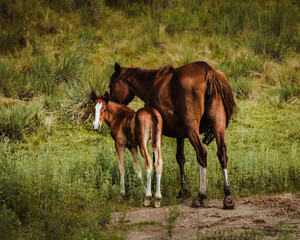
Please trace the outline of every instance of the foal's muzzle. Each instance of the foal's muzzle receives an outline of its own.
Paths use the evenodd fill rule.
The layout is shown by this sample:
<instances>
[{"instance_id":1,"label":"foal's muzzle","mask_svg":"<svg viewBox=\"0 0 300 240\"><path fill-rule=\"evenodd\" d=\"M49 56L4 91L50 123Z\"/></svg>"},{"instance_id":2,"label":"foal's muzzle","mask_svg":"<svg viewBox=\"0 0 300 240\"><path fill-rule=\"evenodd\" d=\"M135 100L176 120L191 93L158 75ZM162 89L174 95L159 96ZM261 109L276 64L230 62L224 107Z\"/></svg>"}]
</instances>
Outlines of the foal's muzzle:
<instances>
[{"instance_id":1,"label":"foal's muzzle","mask_svg":"<svg viewBox=\"0 0 300 240\"><path fill-rule=\"evenodd\" d=\"M101 124L99 123L93 123L93 130L95 131L99 131L101 127Z\"/></svg>"}]
</instances>

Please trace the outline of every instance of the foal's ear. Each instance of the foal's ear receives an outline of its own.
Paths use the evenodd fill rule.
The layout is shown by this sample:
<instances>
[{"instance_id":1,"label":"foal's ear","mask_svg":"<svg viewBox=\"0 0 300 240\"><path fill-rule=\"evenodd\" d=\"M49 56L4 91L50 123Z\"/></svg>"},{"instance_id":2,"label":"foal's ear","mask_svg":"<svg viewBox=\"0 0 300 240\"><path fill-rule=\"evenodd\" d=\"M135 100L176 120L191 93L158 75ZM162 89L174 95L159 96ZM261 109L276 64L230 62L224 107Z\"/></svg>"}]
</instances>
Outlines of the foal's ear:
<instances>
[{"instance_id":1,"label":"foal's ear","mask_svg":"<svg viewBox=\"0 0 300 240\"><path fill-rule=\"evenodd\" d=\"M91 93L91 98L94 103L98 98L97 94L93 91Z\"/></svg>"},{"instance_id":2,"label":"foal's ear","mask_svg":"<svg viewBox=\"0 0 300 240\"><path fill-rule=\"evenodd\" d=\"M159 69L159 70L156 76L159 77L163 77L170 74L173 74L175 69L173 66L169 65L165 66Z\"/></svg>"},{"instance_id":3,"label":"foal's ear","mask_svg":"<svg viewBox=\"0 0 300 240\"><path fill-rule=\"evenodd\" d=\"M114 67L115 72L120 72L121 71L121 67L120 66L116 61Z\"/></svg>"},{"instance_id":4,"label":"foal's ear","mask_svg":"<svg viewBox=\"0 0 300 240\"><path fill-rule=\"evenodd\" d=\"M103 100L107 103L110 99L110 94L106 91L103 97Z\"/></svg>"}]
</instances>

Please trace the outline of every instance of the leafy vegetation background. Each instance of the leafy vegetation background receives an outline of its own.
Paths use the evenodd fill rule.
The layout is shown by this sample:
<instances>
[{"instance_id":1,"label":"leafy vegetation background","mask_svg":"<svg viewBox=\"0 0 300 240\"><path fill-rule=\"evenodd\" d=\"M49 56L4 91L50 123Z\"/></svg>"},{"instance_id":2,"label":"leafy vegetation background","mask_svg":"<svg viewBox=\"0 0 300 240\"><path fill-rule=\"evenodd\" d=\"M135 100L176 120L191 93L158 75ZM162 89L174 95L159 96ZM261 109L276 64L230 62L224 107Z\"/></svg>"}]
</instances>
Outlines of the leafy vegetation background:
<instances>
[{"instance_id":1,"label":"leafy vegetation background","mask_svg":"<svg viewBox=\"0 0 300 240\"><path fill-rule=\"evenodd\" d=\"M135 174L130 154L126 152L126 196L122 200L119 195L118 163L113 141L106 126L98 133L91 131L91 103L89 96L91 89L103 94L108 88L108 80L113 72L113 63L117 62L124 66L132 65L147 68L156 68L169 64L177 67L190 62L202 60L226 74L234 91L238 109L226 132L229 161L229 174L235 198L257 194L277 194L285 192L300 192L300 126L299 33L299 2L291 0L248 1L152 0L136 1L122 0L0 0L0 216L0 239L20 238L31 239L123 239L123 234L107 225L113 211L120 210L125 212L128 207L141 205L144 196L143 189ZM180 188L180 176L175 157L177 140L163 137L164 171L162 181L162 205L170 205L180 202L175 197ZM216 147L214 142L208 146L208 198L223 198L221 167L216 156ZM195 196L199 185L199 169L192 146L186 141L186 168L189 188ZM129 105L136 110L144 105L138 98Z\"/></svg>"}]
</instances>

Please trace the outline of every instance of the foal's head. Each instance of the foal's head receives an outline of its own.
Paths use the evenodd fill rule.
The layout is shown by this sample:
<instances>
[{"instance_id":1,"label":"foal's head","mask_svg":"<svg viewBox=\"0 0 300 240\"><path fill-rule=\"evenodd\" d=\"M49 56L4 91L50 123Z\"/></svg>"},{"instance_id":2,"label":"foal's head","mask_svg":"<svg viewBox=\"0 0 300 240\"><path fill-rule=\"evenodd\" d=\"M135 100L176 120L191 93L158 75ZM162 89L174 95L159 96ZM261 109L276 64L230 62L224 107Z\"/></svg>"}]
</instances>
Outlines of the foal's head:
<instances>
[{"instance_id":1,"label":"foal's head","mask_svg":"<svg viewBox=\"0 0 300 240\"><path fill-rule=\"evenodd\" d=\"M106 117L107 113L107 106L108 102L110 99L109 93L106 92L103 96L97 96L95 92L93 90L91 93L91 98L95 104L94 105L93 107L94 115L93 129L96 131L100 130L102 124Z\"/></svg>"},{"instance_id":2,"label":"foal's head","mask_svg":"<svg viewBox=\"0 0 300 240\"><path fill-rule=\"evenodd\" d=\"M130 90L128 86L124 81L125 80L130 76L134 68L132 66L128 68L123 67L121 68L119 64L117 63L116 62L114 67L115 71L111 77L110 78L109 84L111 100L122 104L126 105L133 100L134 96L134 95Z\"/></svg>"}]
</instances>

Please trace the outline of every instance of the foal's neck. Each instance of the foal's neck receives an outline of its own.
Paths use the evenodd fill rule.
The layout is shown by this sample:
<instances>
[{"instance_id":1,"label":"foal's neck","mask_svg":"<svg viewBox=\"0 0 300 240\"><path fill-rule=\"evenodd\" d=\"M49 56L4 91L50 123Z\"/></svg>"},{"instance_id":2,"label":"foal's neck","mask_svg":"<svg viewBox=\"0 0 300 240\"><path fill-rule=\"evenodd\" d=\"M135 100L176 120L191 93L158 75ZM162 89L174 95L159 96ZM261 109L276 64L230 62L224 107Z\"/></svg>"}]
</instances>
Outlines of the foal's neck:
<instances>
[{"instance_id":1,"label":"foal's neck","mask_svg":"<svg viewBox=\"0 0 300 240\"><path fill-rule=\"evenodd\" d=\"M111 127L115 125L117 122L121 122L123 119L134 115L135 111L123 105L109 101L107 105L107 115L105 119L106 123Z\"/></svg>"}]
</instances>

